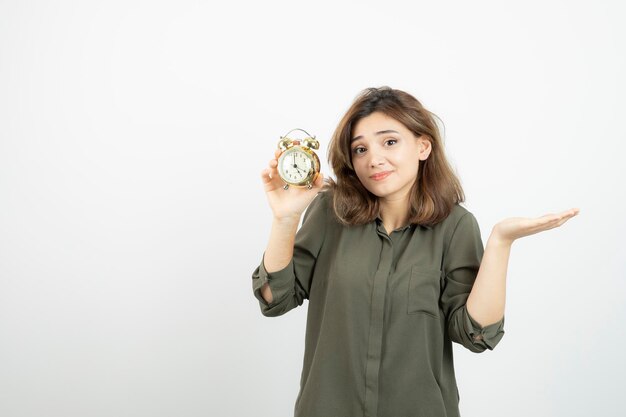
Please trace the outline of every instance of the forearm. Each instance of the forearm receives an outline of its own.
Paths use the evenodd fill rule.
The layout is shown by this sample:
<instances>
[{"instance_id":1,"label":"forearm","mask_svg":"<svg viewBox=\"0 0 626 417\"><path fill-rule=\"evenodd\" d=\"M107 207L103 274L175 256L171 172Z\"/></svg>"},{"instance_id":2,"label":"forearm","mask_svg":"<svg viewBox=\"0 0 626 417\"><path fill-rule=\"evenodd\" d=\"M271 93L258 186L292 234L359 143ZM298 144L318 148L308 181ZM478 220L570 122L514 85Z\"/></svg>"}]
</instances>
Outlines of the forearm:
<instances>
[{"instance_id":1,"label":"forearm","mask_svg":"<svg viewBox=\"0 0 626 417\"><path fill-rule=\"evenodd\" d=\"M300 218L292 218L290 219L274 219L271 228L269 241L265 251L263 262L265 268L268 273L279 271L287 266L291 260L293 256L295 237ZM261 294L265 300L269 303L273 302L273 297L267 282L261 289Z\"/></svg>"},{"instance_id":2,"label":"forearm","mask_svg":"<svg viewBox=\"0 0 626 417\"><path fill-rule=\"evenodd\" d=\"M297 229L300 219L295 217L288 219L274 219L271 228L269 241L264 254L264 264L266 271L270 273L281 270L288 265L293 256L294 245Z\"/></svg>"},{"instance_id":3,"label":"forearm","mask_svg":"<svg viewBox=\"0 0 626 417\"><path fill-rule=\"evenodd\" d=\"M487 242L477 277L467 301L467 309L469 314L473 318L483 327L497 322L503 318L505 309L506 285L506 278L509 258L512 242L503 241L492 233Z\"/></svg>"}]
</instances>

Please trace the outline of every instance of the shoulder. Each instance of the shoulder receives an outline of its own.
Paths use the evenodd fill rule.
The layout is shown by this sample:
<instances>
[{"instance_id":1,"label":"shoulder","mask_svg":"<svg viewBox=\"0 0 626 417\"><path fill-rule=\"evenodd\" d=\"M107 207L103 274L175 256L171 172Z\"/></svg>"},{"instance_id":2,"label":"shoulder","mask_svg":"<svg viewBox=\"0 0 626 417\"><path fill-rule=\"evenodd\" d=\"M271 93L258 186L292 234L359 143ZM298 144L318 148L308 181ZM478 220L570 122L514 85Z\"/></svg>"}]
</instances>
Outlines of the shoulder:
<instances>
[{"instance_id":1,"label":"shoulder","mask_svg":"<svg viewBox=\"0 0 626 417\"><path fill-rule=\"evenodd\" d=\"M441 222L435 226L437 230L447 236L451 236L456 228L462 223L467 223L471 225L477 225L476 219L472 212L463 206L458 203L456 203L452 208L448 216Z\"/></svg>"},{"instance_id":2,"label":"shoulder","mask_svg":"<svg viewBox=\"0 0 626 417\"><path fill-rule=\"evenodd\" d=\"M319 191L318 191L311 204L315 203L317 205L325 207L329 207L332 203L332 194L331 196L332 191L329 189L323 189Z\"/></svg>"},{"instance_id":3,"label":"shoulder","mask_svg":"<svg viewBox=\"0 0 626 417\"><path fill-rule=\"evenodd\" d=\"M457 203L453 208L447 218L442 222L440 232L442 238L444 258L450 257L454 258L457 251L463 256L469 251L475 251L475 248L482 248L482 244L480 228L474 215L471 211ZM449 252L450 247L454 246L455 250Z\"/></svg>"},{"instance_id":4,"label":"shoulder","mask_svg":"<svg viewBox=\"0 0 626 417\"><path fill-rule=\"evenodd\" d=\"M332 208L333 204L334 190L329 187L325 187L318 191L312 202L318 206L323 208L327 211Z\"/></svg>"},{"instance_id":5,"label":"shoulder","mask_svg":"<svg viewBox=\"0 0 626 417\"><path fill-rule=\"evenodd\" d=\"M465 216L469 217L473 217L473 214L466 208L458 203L456 203L453 207L449 216L451 220L451 222L455 224L459 221Z\"/></svg>"},{"instance_id":6,"label":"shoulder","mask_svg":"<svg viewBox=\"0 0 626 417\"><path fill-rule=\"evenodd\" d=\"M318 222L323 222L332 225L334 228L342 224L336 214L334 206L334 190L329 187L324 187L316 193L317 194L309 205L305 213L309 211L311 212L313 217L316 217Z\"/></svg>"},{"instance_id":7,"label":"shoulder","mask_svg":"<svg viewBox=\"0 0 626 417\"><path fill-rule=\"evenodd\" d=\"M328 190L322 190L318 191L316 195L309 204L305 211L304 217L305 219L310 216L315 217L320 219L324 219L327 217L329 209L331 208L331 197Z\"/></svg>"}]
</instances>

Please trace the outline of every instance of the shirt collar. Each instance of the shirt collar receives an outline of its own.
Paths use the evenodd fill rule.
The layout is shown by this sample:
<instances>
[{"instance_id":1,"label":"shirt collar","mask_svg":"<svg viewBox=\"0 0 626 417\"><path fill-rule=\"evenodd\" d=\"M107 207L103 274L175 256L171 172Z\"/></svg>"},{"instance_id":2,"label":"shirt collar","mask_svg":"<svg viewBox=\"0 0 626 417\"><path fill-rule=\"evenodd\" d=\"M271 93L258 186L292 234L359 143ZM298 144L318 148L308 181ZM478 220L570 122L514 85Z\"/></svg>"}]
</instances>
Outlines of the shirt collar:
<instances>
[{"instance_id":1,"label":"shirt collar","mask_svg":"<svg viewBox=\"0 0 626 417\"><path fill-rule=\"evenodd\" d=\"M378 216L377 214L376 218L376 222L379 224L383 223L382 222L382 219L379 214ZM423 227L429 230L433 229L432 228L432 226L427 225L423 224L419 224L419 226ZM411 226L409 225L406 226L401 229L403 230L407 228Z\"/></svg>"}]
</instances>

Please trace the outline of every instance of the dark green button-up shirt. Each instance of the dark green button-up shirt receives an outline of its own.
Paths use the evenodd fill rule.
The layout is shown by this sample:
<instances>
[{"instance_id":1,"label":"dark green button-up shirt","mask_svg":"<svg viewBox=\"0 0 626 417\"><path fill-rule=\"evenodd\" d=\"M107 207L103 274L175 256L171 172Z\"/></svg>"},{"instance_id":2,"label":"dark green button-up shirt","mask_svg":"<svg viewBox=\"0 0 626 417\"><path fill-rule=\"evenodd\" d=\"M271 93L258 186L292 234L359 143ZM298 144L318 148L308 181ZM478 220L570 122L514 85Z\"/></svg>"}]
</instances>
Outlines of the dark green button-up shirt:
<instances>
[{"instance_id":1,"label":"dark green button-up shirt","mask_svg":"<svg viewBox=\"0 0 626 417\"><path fill-rule=\"evenodd\" d=\"M434 226L408 225L387 233L380 218L363 226L345 226L338 222L332 211L330 191L318 192L304 214L302 225L296 234L293 257L288 265L280 271L267 273L262 260L252 275L253 294L259 301L262 315L270 317L280 316L308 301L305 347L299 394L295 402L295 417L459 417L459 398L454 371L452 341L474 352L492 350L504 335L504 320L482 327L467 313L466 302L476 277L484 251L478 223L471 212L457 204L446 219ZM261 297L260 288L268 281L274 299L270 305Z\"/></svg>"}]
</instances>

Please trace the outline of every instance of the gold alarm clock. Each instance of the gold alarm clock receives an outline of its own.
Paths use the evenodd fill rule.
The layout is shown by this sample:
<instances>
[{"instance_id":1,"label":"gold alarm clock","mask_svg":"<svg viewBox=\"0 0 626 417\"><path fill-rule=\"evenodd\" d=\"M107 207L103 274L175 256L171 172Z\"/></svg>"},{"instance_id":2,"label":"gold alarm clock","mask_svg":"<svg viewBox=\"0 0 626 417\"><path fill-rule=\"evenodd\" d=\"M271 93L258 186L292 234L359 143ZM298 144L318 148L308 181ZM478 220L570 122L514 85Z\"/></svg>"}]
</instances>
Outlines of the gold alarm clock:
<instances>
[{"instance_id":1,"label":"gold alarm clock","mask_svg":"<svg viewBox=\"0 0 626 417\"><path fill-rule=\"evenodd\" d=\"M320 171L320 162L318 156L313 150L319 148L319 142L302 129L296 128L288 132L284 137L282 135L277 147L283 152L279 156L277 168L278 174L285 183L284 188L286 191L290 185L300 188L305 187L311 189ZM300 140L292 139L286 136L294 130L300 130L309 136Z\"/></svg>"}]
</instances>

